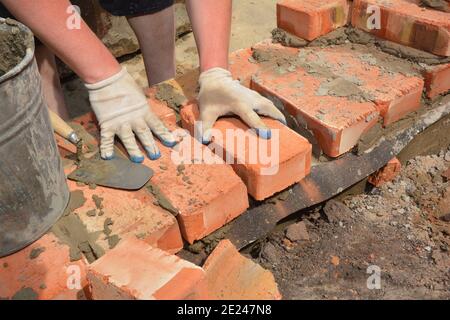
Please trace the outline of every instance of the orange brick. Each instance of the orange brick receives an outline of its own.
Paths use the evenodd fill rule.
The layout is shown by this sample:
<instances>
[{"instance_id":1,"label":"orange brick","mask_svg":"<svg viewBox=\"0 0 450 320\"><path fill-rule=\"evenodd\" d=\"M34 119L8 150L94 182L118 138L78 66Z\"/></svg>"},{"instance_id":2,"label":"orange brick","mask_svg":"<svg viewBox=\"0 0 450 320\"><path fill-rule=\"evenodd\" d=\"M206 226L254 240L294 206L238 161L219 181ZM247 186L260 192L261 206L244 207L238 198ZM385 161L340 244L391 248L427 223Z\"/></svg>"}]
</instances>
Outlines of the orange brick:
<instances>
[{"instance_id":1,"label":"orange brick","mask_svg":"<svg viewBox=\"0 0 450 320\"><path fill-rule=\"evenodd\" d=\"M86 263L82 260L75 262L70 262L70 251L69 247L61 243L52 233L48 233L34 243L22 250L12 255L0 259L0 298L15 299L35 299L46 300L55 298L64 295L64 299L76 300L80 296L84 296L83 289L87 286L86 271Z\"/></svg>"},{"instance_id":2,"label":"orange brick","mask_svg":"<svg viewBox=\"0 0 450 320\"><path fill-rule=\"evenodd\" d=\"M148 88L145 92L146 95L148 99L148 101L152 109L157 116L162 120L166 120L170 121L175 122L177 121L176 114L174 110L167 106L167 104L159 100L155 97L156 93L156 89L157 88L153 87L152 88Z\"/></svg>"},{"instance_id":3,"label":"orange brick","mask_svg":"<svg viewBox=\"0 0 450 320\"><path fill-rule=\"evenodd\" d=\"M143 163L151 168L156 172L151 182L158 187L166 198L178 211L177 219L184 239L191 243L208 235L243 213L249 206L246 187L230 166L226 164L200 143L192 138L186 132L186 136L176 149L172 150L159 144L162 157L156 161L152 161L146 158ZM204 163L201 159L193 159L180 164L172 160L172 154L178 154L179 147L189 145L192 156L199 151L206 157L214 159L213 164Z\"/></svg>"},{"instance_id":4,"label":"orange brick","mask_svg":"<svg viewBox=\"0 0 450 320\"><path fill-rule=\"evenodd\" d=\"M324 152L329 156L336 157L348 151L355 146L362 134L376 123L379 113L383 116L385 126L420 108L423 81L420 77L413 76L407 76L400 72L388 70L384 66L389 55L377 53L377 57L369 53L361 46L354 45L352 49L346 46L339 46L327 48L311 48L301 49L298 57L290 67L282 67L277 66L263 71L254 76L252 83L252 88L269 97L280 100L289 113L297 117L299 123L306 125L308 130L312 131Z\"/></svg>"},{"instance_id":5,"label":"orange brick","mask_svg":"<svg viewBox=\"0 0 450 320\"><path fill-rule=\"evenodd\" d=\"M349 18L350 6L350 2L346 0L334 0L330 1L312 0L280 0L277 5L277 21L278 27L287 31L301 38L311 41L334 30L347 24Z\"/></svg>"},{"instance_id":6,"label":"orange brick","mask_svg":"<svg viewBox=\"0 0 450 320\"><path fill-rule=\"evenodd\" d=\"M398 0L355 0L353 5L352 18L352 24L357 27L365 31L370 32L377 36L394 42L443 56L450 56L450 17L448 13L430 9L425 9L410 1ZM373 28L370 24L370 18L374 15L373 11L369 10L371 6L377 6L380 10L381 18L380 25L381 29Z\"/></svg>"},{"instance_id":7,"label":"orange brick","mask_svg":"<svg viewBox=\"0 0 450 320\"><path fill-rule=\"evenodd\" d=\"M311 63L318 62L322 63L328 70L330 75L337 76L345 80L349 81L351 85L356 83L360 90L366 94L370 100L374 102L381 115L384 119L384 125L388 125L402 118L407 114L420 108L421 104L421 97L424 85L423 79L418 76L413 76L414 70L405 66L403 70L397 71L393 66L390 70L390 65L394 66L396 62L402 62L398 59L393 59L390 55L382 53L373 54L362 46L355 45L350 48L339 46L332 48L326 48L317 50L311 49L303 49L305 61ZM412 75L404 75L409 72Z\"/></svg>"},{"instance_id":8,"label":"orange brick","mask_svg":"<svg viewBox=\"0 0 450 320\"><path fill-rule=\"evenodd\" d=\"M162 156L159 160L151 161L147 156L143 163L155 171L151 183L158 187L163 195L178 212L177 218L183 238L191 243L202 238L218 229L244 212L249 207L247 192L245 185L234 172L232 168L224 163L221 159L211 153L209 149L185 134L185 145L191 145L193 150L200 150L206 157L215 159L213 164L187 162L182 166L172 160L174 149L167 148L157 141ZM172 116L162 119L171 130L182 129L177 127ZM147 198L143 198L139 192L139 198L143 199L144 208L151 205L154 200L148 200L148 191L143 189L142 192L147 193ZM91 134L98 134L98 129L94 126L89 126L85 120L84 125L91 129ZM164 237L165 241L169 241L169 237Z\"/></svg>"},{"instance_id":9,"label":"orange brick","mask_svg":"<svg viewBox=\"0 0 450 320\"><path fill-rule=\"evenodd\" d=\"M204 265L210 298L218 300L277 300L281 299L281 295L278 290L277 285L271 272L264 269L253 261L242 256L229 240L222 240L208 258Z\"/></svg>"},{"instance_id":10,"label":"orange brick","mask_svg":"<svg viewBox=\"0 0 450 320\"><path fill-rule=\"evenodd\" d=\"M174 254L183 248L183 243L177 220L172 214L155 204L156 198L145 188L135 191L129 191L96 186L92 189L86 185L80 185L73 181L67 180L68 185L71 192L81 191L86 200L82 207L74 211L85 225L89 233L97 233L101 235L96 242L105 250L110 250L109 238L103 233L105 221L110 220L114 223L108 227L112 230L110 236L117 236L121 239L136 237L154 246ZM82 124L85 129L90 131L92 135L84 138L84 143L93 147L98 145L98 140L93 136L98 134L98 129L94 122L94 116L89 113L74 120L74 124ZM77 168L66 158L64 171L68 174ZM94 198L101 199L101 208L95 203ZM68 156L62 152L61 156Z\"/></svg>"},{"instance_id":11,"label":"orange brick","mask_svg":"<svg viewBox=\"0 0 450 320\"><path fill-rule=\"evenodd\" d=\"M177 220L173 215L159 206L154 204L155 200L154 196L144 189L137 191L127 191L102 187L98 186L93 190L86 186L78 186L74 181L67 181L71 191L82 191L86 200L85 204L80 208L75 211L90 233L100 233L97 242L103 249L108 250L110 249L108 238L103 232L106 220L109 219L114 223L108 227L112 230L110 236L119 236L121 240L131 237L143 240L151 245L167 251L171 253L175 253L182 249L183 243ZM102 210L98 209L94 201L94 197L101 198Z\"/></svg>"},{"instance_id":12,"label":"orange brick","mask_svg":"<svg viewBox=\"0 0 450 320\"><path fill-rule=\"evenodd\" d=\"M439 65L427 67L424 71L425 84L426 92L428 98L433 99L442 94L447 93L450 89L450 63L448 64Z\"/></svg>"},{"instance_id":13,"label":"orange brick","mask_svg":"<svg viewBox=\"0 0 450 320\"><path fill-rule=\"evenodd\" d=\"M144 242L134 239L127 239L88 267L88 278L93 300L114 300L118 299L131 300L185 300L204 299L208 298L204 271L199 267L170 254L150 246Z\"/></svg>"},{"instance_id":14,"label":"orange brick","mask_svg":"<svg viewBox=\"0 0 450 320\"><path fill-rule=\"evenodd\" d=\"M280 191L300 181L310 173L312 146L307 140L279 122L275 120L267 118L263 120L272 130L272 140L265 140L258 137L240 120L236 118L221 118L216 123L214 127L223 139L214 134L211 147L223 153L224 160L231 160L234 170L246 184L249 194L258 200L263 200ZM194 123L200 119L197 105L192 104L183 108L181 112L182 125L194 135L195 134ZM227 130L234 130L231 143L227 137ZM267 154L269 161L259 155Z\"/></svg>"},{"instance_id":15,"label":"orange brick","mask_svg":"<svg viewBox=\"0 0 450 320\"><path fill-rule=\"evenodd\" d=\"M370 176L369 177L368 182L377 187L379 187L388 182L393 180L399 173L401 170L401 164L399 160L395 157L396 158L391 159L386 165L375 173Z\"/></svg>"},{"instance_id":16,"label":"orange brick","mask_svg":"<svg viewBox=\"0 0 450 320\"><path fill-rule=\"evenodd\" d=\"M240 81L243 86L249 87L252 75L258 71L260 67L257 63L252 61L252 56L253 52L251 48L247 48L245 49L238 50L230 54L229 63L229 70L232 74L234 79L236 79Z\"/></svg>"}]
</instances>

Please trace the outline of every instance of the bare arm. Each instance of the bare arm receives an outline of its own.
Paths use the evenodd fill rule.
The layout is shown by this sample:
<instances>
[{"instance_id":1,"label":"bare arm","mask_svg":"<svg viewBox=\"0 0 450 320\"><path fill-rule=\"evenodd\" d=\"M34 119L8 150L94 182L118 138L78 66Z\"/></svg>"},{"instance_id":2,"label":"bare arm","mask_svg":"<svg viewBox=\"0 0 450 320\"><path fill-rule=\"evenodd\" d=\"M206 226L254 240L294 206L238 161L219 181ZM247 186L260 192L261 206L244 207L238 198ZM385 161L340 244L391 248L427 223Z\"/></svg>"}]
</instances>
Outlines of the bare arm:
<instances>
[{"instance_id":1,"label":"bare arm","mask_svg":"<svg viewBox=\"0 0 450 320\"><path fill-rule=\"evenodd\" d=\"M81 23L81 28L72 30L67 27L67 21L70 16L67 10L71 3L67 0L41 0L37 1L23 0L2 0L2 2L15 17L30 28L39 39L44 43L63 61L86 83L95 83L116 74L120 71L120 66L116 60L103 44L83 21Z\"/></svg>"}]
</instances>

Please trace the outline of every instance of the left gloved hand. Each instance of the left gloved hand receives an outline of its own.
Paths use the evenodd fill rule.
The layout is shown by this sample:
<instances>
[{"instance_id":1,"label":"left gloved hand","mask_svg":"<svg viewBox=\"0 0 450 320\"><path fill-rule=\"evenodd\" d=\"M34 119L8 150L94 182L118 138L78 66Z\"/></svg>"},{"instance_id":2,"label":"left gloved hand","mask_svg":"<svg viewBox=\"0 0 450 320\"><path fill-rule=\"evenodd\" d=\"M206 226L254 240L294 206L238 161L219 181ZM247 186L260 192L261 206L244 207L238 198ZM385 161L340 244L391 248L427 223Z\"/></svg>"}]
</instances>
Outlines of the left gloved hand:
<instances>
[{"instance_id":1,"label":"left gloved hand","mask_svg":"<svg viewBox=\"0 0 450 320\"><path fill-rule=\"evenodd\" d=\"M211 130L219 117L234 114L239 116L246 124L255 129L260 137L266 139L271 139L271 131L263 122L258 115L268 116L286 124L286 120L284 116L271 101L265 98L258 93L241 85L239 81L232 79L231 73L227 70L220 68L213 68L202 73L199 78L200 90L198 98L201 119L203 128L202 139L205 144L210 142L211 138Z\"/></svg>"}]
</instances>

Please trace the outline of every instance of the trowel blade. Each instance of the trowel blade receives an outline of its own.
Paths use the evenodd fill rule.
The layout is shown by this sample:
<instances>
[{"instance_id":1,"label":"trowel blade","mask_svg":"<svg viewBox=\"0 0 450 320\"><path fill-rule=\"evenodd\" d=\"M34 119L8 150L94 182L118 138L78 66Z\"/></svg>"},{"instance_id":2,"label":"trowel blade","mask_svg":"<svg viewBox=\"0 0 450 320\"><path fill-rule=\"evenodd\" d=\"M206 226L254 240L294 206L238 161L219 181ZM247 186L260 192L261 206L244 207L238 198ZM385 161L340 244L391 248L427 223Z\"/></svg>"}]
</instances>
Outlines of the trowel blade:
<instances>
[{"instance_id":1,"label":"trowel blade","mask_svg":"<svg viewBox=\"0 0 450 320\"><path fill-rule=\"evenodd\" d=\"M83 160L78 168L69 175L68 179L81 182L88 184L93 184L111 188L129 190L136 190L140 189L150 180L154 173L153 170L144 165L134 163L127 159L121 158L116 156L113 160L104 160L97 158Z\"/></svg>"}]
</instances>

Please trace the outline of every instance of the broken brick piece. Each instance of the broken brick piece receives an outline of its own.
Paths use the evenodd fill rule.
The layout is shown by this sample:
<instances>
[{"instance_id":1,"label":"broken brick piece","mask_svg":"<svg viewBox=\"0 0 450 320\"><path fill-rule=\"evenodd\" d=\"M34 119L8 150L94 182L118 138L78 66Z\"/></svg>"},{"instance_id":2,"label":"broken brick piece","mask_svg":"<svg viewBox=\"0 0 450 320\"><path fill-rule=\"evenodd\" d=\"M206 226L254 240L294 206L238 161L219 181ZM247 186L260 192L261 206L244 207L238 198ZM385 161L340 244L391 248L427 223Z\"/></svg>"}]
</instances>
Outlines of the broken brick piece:
<instances>
[{"instance_id":1,"label":"broken brick piece","mask_svg":"<svg viewBox=\"0 0 450 320\"><path fill-rule=\"evenodd\" d=\"M127 239L88 267L88 278L93 300L114 300L118 299L129 300L187 300L204 299L208 298L204 271L199 267L175 256L153 247L142 241L134 239Z\"/></svg>"},{"instance_id":2,"label":"broken brick piece","mask_svg":"<svg viewBox=\"0 0 450 320\"><path fill-rule=\"evenodd\" d=\"M398 175L401 170L401 164L399 160L395 157L395 158L391 159L386 165L375 173L370 176L369 177L368 182L375 186L375 187L379 187L381 186L387 182L391 181Z\"/></svg>"},{"instance_id":3,"label":"broken brick piece","mask_svg":"<svg viewBox=\"0 0 450 320\"><path fill-rule=\"evenodd\" d=\"M399 0L356 0L353 2L352 19L352 24L356 27L384 39L442 56L450 56L450 21L448 13L421 7L417 4L411 1Z\"/></svg>"},{"instance_id":4,"label":"broken brick piece","mask_svg":"<svg viewBox=\"0 0 450 320\"><path fill-rule=\"evenodd\" d=\"M304 240L306 241L310 240L306 225L303 221L300 221L300 222L290 225L286 230L285 234L287 239L291 241L300 241Z\"/></svg>"},{"instance_id":5,"label":"broken brick piece","mask_svg":"<svg viewBox=\"0 0 450 320\"><path fill-rule=\"evenodd\" d=\"M84 295L83 291L87 285L86 272L86 263L83 259L75 262L70 262L70 248L66 245L60 242L52 233L48 233L32 244L20 251L6 257L0 258L0 298L11 299L22 299L29 300L33 299L46 300L55 298L59 296L67 300L75 300Z\"/></svg>"},{"instance_id":6,"label":"broken brick piece","mask_svg":"<svg viewBox=\"0 0 450 320\"><path fill-rule=\"evenodd\" d=\"M225 161L231 164L235 171L247 186L248 193L258 200L263 200L284 189L300 181L310 173L312 150L312 146L307 140L278 121L267 118L263 118L264 123L272 130L272 139L268 140L262 139L256 136L255 132L250 130L239 118L221 118L214 124L213 143L209 146L217 152L221 153ZM196 134L195 124L199 119L199 111L197 105L191 104L182 108L181 115L183 127L189 130L192 135Z\"/></svg>"},{"instance_id":7,"label":"broken brick piece","mask_svg":"<svg viewBox=\"0 0 450 320\"><path fill-rule=\"evenodd\" d=\"M229 240L223 240L217 246L206 261L203 267L206 273L208 291L211 299L224 300L277 300L281 299L281 295L278 290L277 285L271 272L262 268L262 267L251 260L242 256Z\"/></svg>"},{"instance_id":8,"label":"broken brick piece","mask_svg":"<svg viewBox=\"0 0 450 320\"><path fill-rule=\"evenodd\" d=\"M450 89L450 63L446 64L426 67L423 73L424 73L425 82L426 94L428 98L433 99L442 94L447 93Z\"/></svg>"},{"instance_id":9,"label":"broken brick piece","mask_svg":"<svg viewBox=\"0 0 450 320\"><path fill-rule=\"evenodd\" d=\"M277 23L278 27L301 38L311 41L334 30L347 24L349 18L350 6L350 2L346 0L334 0L330 1L312 0L282 0L277 3Z\"/></svg>"}]
</instances>

